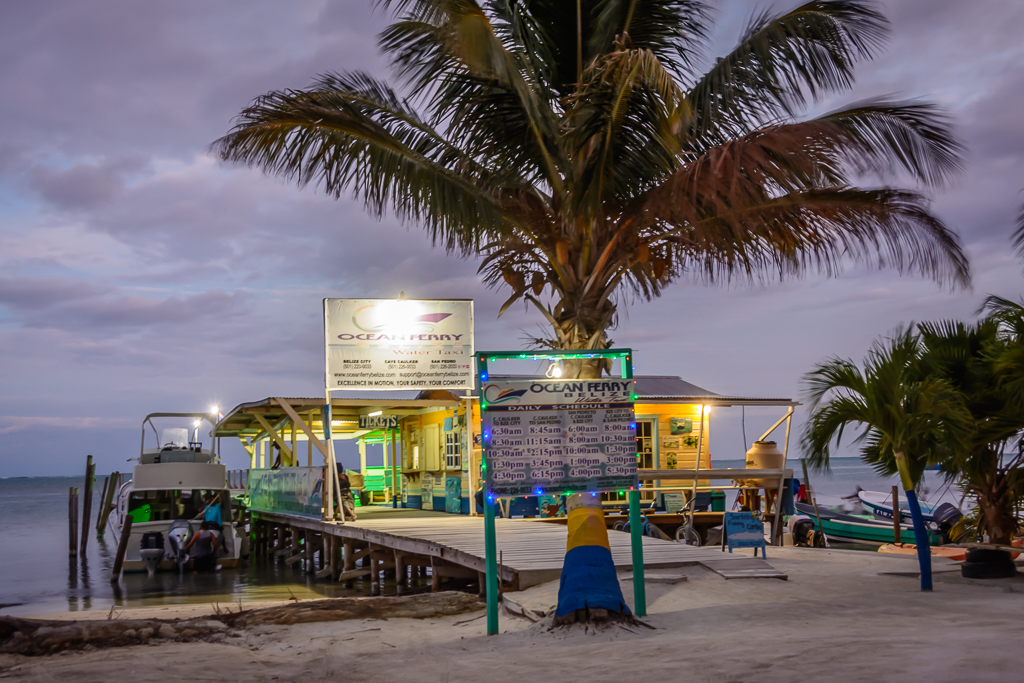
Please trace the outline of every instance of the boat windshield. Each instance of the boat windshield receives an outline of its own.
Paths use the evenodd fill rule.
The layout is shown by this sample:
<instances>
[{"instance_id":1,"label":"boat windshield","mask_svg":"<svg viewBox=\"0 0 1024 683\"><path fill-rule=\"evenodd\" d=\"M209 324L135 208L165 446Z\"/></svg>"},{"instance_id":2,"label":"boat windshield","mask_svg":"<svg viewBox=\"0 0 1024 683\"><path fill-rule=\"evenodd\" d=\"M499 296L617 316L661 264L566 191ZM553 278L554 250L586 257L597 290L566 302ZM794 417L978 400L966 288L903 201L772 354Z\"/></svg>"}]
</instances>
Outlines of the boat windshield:
<instances>
[{"instance_id":1,"label":"boat windshield","mask_svg":"<svg viewBox=\"0 0 1024 683\"><path fill-rule=\"evenodd\" d=\"M129 499L128 513L133 519L133 523L156 521L167 521L177 519L194 519L199 517L206 503L212 497L219 495L219 491L195 490L165 490L133 491Z\"/></svg>"},{"instance_id":2,"label":"boat windshield","mask_svg":"<svg viewBox=\"0 0 1024 683\"><path fill-rule=\"evenodd\" d=\"M185 428L166 428L162 430L160 442L161 449L188 449L189 445L189 431Z\"/></svg>"}]
</instances>

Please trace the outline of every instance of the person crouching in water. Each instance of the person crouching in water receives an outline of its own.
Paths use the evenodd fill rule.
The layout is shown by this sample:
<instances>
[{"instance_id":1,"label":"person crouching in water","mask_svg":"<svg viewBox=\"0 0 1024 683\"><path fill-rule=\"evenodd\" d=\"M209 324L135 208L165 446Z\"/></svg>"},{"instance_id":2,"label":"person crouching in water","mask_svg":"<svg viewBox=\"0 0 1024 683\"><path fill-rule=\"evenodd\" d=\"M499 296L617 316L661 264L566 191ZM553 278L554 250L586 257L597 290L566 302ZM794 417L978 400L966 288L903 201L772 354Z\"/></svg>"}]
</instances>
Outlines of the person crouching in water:
<instances>
[{"instance_id":1,"label":"person crouching in water","mask_svg":"<svg viewBox=\"0 0 1024 683\"><path fill-rule=\"evenodd\" d=\"M216 556L217 542L215 534L209 530L209 523L205 521L200 524L200 530L192 538L184 548L186 552L194 545L196 549L191 555L193 559L193 568L195 572L210 572L214 570L216 563Z\"/></svg>"}]
</instances>

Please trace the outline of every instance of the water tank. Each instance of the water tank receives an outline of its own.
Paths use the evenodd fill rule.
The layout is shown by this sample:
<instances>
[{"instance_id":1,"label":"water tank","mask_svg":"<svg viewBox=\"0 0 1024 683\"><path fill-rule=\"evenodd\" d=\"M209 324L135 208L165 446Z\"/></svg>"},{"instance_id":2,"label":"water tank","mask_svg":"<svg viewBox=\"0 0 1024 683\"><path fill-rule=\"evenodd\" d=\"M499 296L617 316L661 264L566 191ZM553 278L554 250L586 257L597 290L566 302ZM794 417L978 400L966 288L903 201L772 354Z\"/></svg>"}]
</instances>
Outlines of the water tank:
<instances>
[{"instance_id":1,"label":"water tank","mask_svg":"<svg viewBox=\"0 0 1024 683\"><path fill-rule=\"evenodd\" d=\"M785 456L777 447L776 441L755 441L750 450L746 451L746 469L783 469L785 462ZM778 487L778 479L756 479L747 481L753 485L757 486Z\"/></svg>"}]
</instances>

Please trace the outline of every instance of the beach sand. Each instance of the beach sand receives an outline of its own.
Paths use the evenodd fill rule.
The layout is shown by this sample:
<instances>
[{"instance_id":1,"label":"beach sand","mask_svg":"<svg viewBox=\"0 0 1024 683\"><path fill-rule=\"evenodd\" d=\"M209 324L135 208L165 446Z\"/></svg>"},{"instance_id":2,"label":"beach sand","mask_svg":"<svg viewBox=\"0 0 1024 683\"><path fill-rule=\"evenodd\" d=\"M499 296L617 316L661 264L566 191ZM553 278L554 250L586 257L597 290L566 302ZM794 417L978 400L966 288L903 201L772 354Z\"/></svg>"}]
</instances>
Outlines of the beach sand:
<instances>
[{"instance_id":1,"label":"beach sand","mask_svg":"<svg viewBox=\"0 0 1024 683\"><path fill-rule=\"evenodd\" d=\"M1024 667L1019 648L1024 636L1024 577L992 581L963 580L954 562L935 560L935 591L921 594L916 577L886 573L915 571L915 559L867 552L771 548L768 561L789 575L789 580L755 579L727 580L698 566L657 572L687 574L685 583L647 583L649 614L644 621L654 627L574 627L549 631L548 624L501 616L501 634L488 637L483 612L430 620L364 620L251 628L229 634L220 642L171 642L34 657L0 655L0 677L21 681L160 681L297 681L356 680L362 683L573 681L625 683L631 681L930 681L1020 681ZM509 595L521 606L547 610L556 602L556 582ZM194 617L211 612L196 605L135 611L122 617ZM623 579L623 594L632 599L632 583Z\"/></svg>"}]
</instances>

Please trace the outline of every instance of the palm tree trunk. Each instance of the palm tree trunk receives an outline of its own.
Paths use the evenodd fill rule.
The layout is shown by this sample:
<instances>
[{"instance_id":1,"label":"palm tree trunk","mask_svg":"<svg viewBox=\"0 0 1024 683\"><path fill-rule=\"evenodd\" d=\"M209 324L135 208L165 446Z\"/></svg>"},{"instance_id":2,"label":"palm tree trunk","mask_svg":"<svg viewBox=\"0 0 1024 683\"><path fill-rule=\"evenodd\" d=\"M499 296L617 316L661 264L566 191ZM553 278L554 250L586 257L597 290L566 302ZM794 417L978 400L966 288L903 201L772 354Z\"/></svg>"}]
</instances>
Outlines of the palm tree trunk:
<instances>
[{"instance_id":1,"label":"palm tree trunk","mask_svg":"<svg viewBox=\"0 0 1024 683\"><path fill-rule=\"evenodd\" d=\"M920 569L922 591L931 591L933 587L932 580L930 546L928 534L914 488L914 484L910 476L905 455L901 452L895 452L895 458L900 477L908 502L911 514ZM900 513L894 503L894 516L898 517Z\"/></svg>"}]
</instances>

